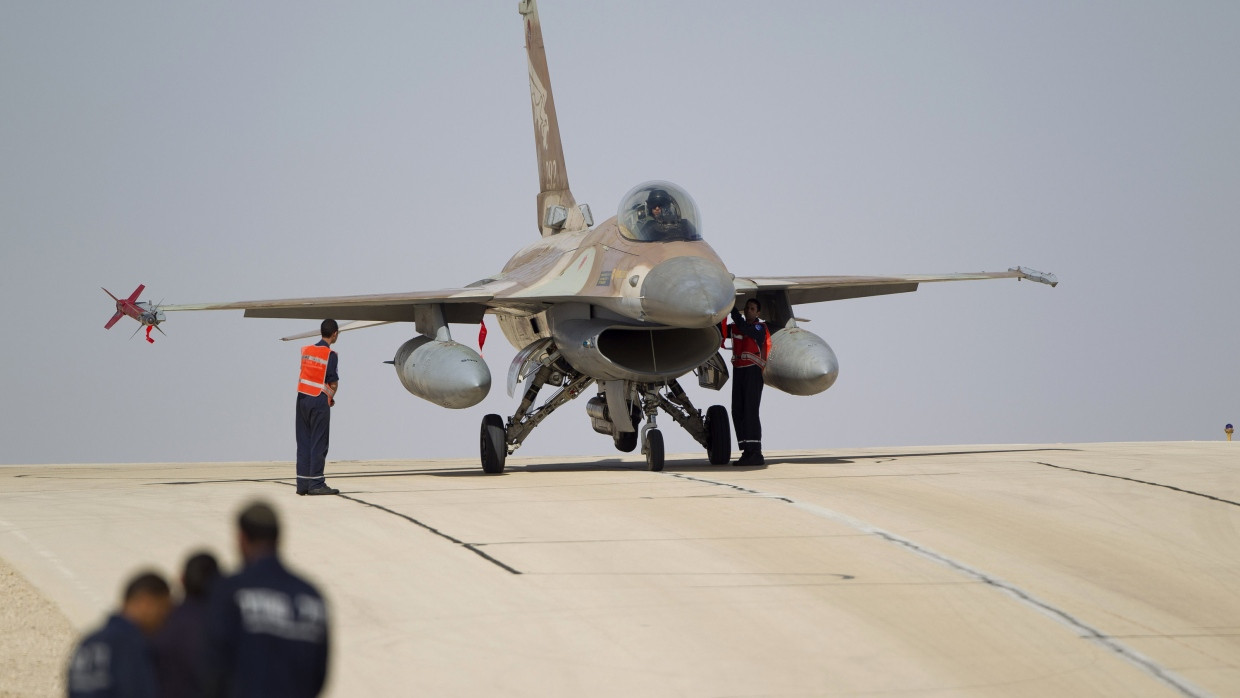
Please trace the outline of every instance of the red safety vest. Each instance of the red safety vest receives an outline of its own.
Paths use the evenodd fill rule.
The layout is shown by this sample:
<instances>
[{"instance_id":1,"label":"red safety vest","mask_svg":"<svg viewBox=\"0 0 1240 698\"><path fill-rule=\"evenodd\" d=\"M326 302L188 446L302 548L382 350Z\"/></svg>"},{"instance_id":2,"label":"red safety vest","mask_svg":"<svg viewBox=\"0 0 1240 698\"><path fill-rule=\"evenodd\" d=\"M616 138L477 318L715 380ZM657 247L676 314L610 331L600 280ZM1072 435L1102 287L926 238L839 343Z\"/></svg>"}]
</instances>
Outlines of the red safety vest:
<instances>
[{"instance_id":1,"label":"red safety vest","mask_svg":"<svg viewBox=\"0 0 1240 698\"><path fill-rule=\"evenodd\" d=\"M737 367L743 367L754 366L765 367L770 351L770 334L765 324L760 320L754 324L763 330L765 339L761 344L752 338L739 331L734 323L729 324L729 335L732 339L733 365Z\"/></svg>"},{"instance_id":2,"label":"red safety vest","mask_svg":"<svg viewBox=\"0 0 1240 698\"><path fill-rule=\"evenodd\" d=\"M332 393L325 381L331 349L326 346L310 345L302 348L301 355L301 369L298 386L298 392L310 396L317 396L325 392Z\"/></svg>"}]
</instances>

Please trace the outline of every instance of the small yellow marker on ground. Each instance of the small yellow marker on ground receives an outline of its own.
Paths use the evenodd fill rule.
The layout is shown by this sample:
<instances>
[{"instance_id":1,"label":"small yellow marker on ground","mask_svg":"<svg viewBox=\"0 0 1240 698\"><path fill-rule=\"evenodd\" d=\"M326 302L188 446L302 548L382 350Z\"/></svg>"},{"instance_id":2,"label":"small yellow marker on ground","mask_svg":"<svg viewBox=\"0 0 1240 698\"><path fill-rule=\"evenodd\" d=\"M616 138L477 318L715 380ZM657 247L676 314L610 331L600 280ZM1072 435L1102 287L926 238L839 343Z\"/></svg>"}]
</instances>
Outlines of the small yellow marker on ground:
<instances>
[{"instance_id":1,"label":"small yellow marker on ground","mask_svg":"<svg viewBox=\"0 0 1240 698\"><path fill-rule=\"evenodd\" d=\"M1225 431L1228 441L1232 441L1232 435L1234 430L1232 424L1228 423L1225 427Z\"/></svg>"}]
</instances>

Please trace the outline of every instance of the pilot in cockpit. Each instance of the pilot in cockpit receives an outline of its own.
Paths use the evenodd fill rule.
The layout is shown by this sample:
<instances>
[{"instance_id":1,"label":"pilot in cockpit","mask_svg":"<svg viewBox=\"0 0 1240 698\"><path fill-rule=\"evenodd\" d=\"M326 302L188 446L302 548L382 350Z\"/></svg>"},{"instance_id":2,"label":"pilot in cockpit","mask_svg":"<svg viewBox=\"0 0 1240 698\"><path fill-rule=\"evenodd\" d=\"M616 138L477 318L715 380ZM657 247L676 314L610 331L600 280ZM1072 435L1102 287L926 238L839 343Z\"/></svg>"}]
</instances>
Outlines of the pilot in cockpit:
<instances>
[{"instance_id":1,"label":"pilot in cockpit","mask_svg":"<svg viewBox=\"0 0 1240 698\"><path fill-rule=\"evenodd\" d=\"M692 222L682 217L675 199L664 189L651 189L646 201L647 219L642 225L641 238L645 240L686 239L693 239L697 236Z\"/></svg>"}]
</instances>

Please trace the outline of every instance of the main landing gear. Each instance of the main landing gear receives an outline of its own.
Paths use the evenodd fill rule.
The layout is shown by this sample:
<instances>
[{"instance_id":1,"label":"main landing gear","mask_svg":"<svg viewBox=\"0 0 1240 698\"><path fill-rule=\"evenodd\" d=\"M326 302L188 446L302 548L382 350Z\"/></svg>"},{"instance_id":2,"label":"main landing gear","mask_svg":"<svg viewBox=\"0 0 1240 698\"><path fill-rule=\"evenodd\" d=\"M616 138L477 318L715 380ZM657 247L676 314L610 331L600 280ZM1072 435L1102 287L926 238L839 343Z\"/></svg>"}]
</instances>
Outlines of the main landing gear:
<instances>
[{"instance_id":1,"label":"main landing gear","mask_svg":"<svg viewBox=\"0 0 1240 698\"><path fill-rule=\"evenodd\" d=\"M714 465L726 465L731 457L731 427L726 409L720 405L711 406L704 414L695 408L677 380L658 383L639 383L631 381L608 381L599 384L599 395L586 406L596 432L611 435L617 451L631 452L640 444L649 471L663 471L665 463L664 437L656 422L659 410L665 412L705 448L709 462ZM490 475L504 472L506 456L517 450L534 428L559 407L580 395L594 380L575 371L564 362L552 345L542 355L532 360L531 366L538 366L514 415L505 422L498 414L488 414L483 418L480 431L480 454L483 470ZM540 406L534 407L539 393L546 384L559 388ZM613 419L608 408L613 403L621 414L620 420ZM627 418L628 424L617 424Z\"/></svg>"}]
</instances>

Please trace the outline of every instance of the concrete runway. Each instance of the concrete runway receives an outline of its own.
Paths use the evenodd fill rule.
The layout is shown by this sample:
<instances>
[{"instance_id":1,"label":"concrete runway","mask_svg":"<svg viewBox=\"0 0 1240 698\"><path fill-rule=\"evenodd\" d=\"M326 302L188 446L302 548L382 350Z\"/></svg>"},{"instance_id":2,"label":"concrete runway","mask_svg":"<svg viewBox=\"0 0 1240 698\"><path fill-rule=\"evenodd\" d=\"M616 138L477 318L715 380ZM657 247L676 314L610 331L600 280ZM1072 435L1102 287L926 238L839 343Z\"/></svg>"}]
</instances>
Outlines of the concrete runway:
<instances>
[{"instance_id":1,"label":"concrete runway","mask_svg":"<svg viewBox=\"0 0 1240 698\"><path fill-rule=\"evenodd\" d=\"M255 496L272 500L284 519L284 559L321 585L330 602L335 643L329 695L678 696L916 695L921 696L1240 696L1240 444L1218 442L904 448L772 453L763 468L710 467L699 457L669 457L666 473L647 473L639 459L555 460L513 458L504 476L484 476L474 461L333 462L327 472L340 497L296 497L290 463L0 466L0 555L80 631L99 623L131 572L150 565L172 575L191 549L206 547L234 566L233 518L240 505ZM48 679L21 667L22 678L56 694Z\"/></svg>"}]
</instances>

